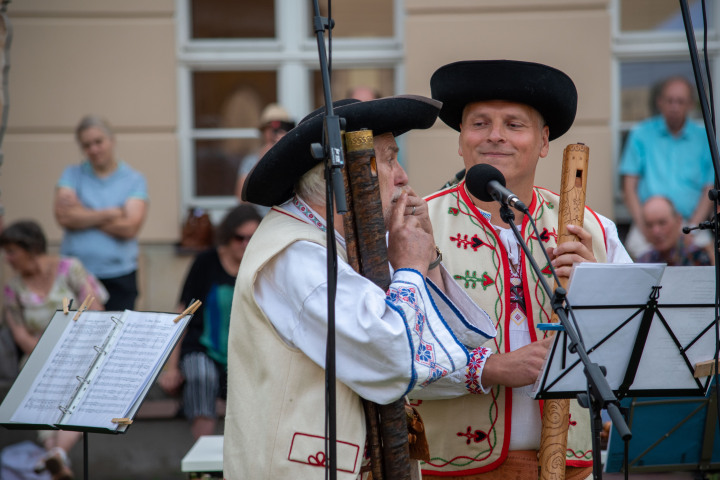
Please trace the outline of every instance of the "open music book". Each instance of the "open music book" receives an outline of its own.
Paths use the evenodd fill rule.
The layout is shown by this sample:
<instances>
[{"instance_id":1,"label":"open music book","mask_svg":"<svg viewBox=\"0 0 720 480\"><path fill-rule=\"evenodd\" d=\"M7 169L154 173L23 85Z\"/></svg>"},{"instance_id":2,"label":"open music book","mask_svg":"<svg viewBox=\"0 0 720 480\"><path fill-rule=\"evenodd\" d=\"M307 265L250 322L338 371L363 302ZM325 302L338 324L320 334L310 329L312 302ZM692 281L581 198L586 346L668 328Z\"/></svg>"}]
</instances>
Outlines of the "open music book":
<instances>
[{"instance_id":1,"label":"open music book","mask_svg":"<svg viewBox=\"0 0 720 480\"><path fill-rule=\"evenodd\" d=\"M131 418L136 412L192 315L186 315L176 322L177 314L125 310L121 312L85 311L74 321L75 311L65 315L61 310L56 313L0 407L0 424L10 428L49 428L116 433L125 431Z\"/></svg>"}]
</instances>

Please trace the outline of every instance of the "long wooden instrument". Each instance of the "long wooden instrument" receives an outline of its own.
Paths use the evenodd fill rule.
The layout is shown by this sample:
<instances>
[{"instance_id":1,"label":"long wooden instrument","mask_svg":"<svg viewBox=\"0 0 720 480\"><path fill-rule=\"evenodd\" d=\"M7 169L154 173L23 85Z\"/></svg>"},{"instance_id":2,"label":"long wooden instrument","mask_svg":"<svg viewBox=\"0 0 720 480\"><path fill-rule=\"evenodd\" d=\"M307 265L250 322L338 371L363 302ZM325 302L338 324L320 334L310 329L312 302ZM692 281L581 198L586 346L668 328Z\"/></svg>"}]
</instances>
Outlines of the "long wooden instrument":
<instances>
[{"instance_id":1,"label":"long wooden instrument","mask_svg":"<svg viewBox=\"0 0 720 480\"><path fill-rule=\"evenodd\" d=\"M559 210L558 245L565 242L579 240L576 235L569 233L567 225L572 224L578 226L583 226L587 181L587 174L589 155L589 147L583 144L569 144L564 150L563 157ZM540 478L544 480L564 480L565 472L568 426L569 428L569 400L565 399L545 400L543 410L541 440L539 455ZM568 278L563 276L559 278L562 287L567 288ZM554 313L551 322L557 322L558 318Z\"/></svg>"},{"instance_id":2,"label":"long wooden instrument","mask_svg":"<svg viewBox=\"0 0 720 480\"><path fill-rule=\"evenodd\" d=\"M368 130L345 132L344 138L346 152L345 183L348 211L343 220L348 261L354 269L386 291L390 284L384 220L378 182L372 131ZM403 398L388 405L380 405L363 399L368 429L369 447L373 480L411 480L407 419Z\"/></svg>"}]
</instances>

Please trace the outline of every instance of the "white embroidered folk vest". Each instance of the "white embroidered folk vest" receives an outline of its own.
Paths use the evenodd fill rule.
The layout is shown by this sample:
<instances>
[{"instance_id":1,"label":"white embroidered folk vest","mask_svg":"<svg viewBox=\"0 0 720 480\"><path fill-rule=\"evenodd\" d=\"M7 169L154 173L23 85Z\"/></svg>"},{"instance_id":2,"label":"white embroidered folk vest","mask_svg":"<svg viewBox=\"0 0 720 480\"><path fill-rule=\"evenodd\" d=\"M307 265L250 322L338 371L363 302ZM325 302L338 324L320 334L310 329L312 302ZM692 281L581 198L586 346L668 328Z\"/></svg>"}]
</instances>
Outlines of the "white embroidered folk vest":
<instances>
[{"instance_id":1,"label":"white embroidered folk vest","mask_svg":"<svg viewBox=\"0 0 720 480\"><path fill-rule=\"evenodd\" d=\"M273 326L257 305L252 294L252 287L260 268L294 241L305 240L325 245L325 232L286 213L273 209L266 216L245 253L237 281L232 309L228 350L228 391L224 447L224 477L228 480L263 479L324 479L325 423L325 371L297 349L289 347L277 334ZM342 383L336 381L337 399L338 478L346 480L357 478L363 457L366 437L366 426L360 397ZM338 253L346 260L345 250L338 245Z\"/></svg>"},{"instance_id":2,"label":"white embroidered folk vest","mask_svg":"<svg viewBox=\"0 0 720 480\"><path fill-rule=\"evenodd\" d=\"M463 183L427 198L436 241L444 255L443 264L477 304L488 312L496 323L498 336L485 345L494 351L509 352L511 347L506 339L513 313L509 308L511 301L510 267L507 254L494 229L468 197ZM414 401L425 422L432 462L423 464L423 472L427 474L447 473L459 475L477 474L497 468L506 458L512 427L511 423L512 391L501 386L493 386L489 394L473 393L452 400ZM535 259L552 286L552 278L546 260L539 247L539 241L547 247L555 247L557 239L558 209L559 196L544 189L535 188L530 210L538 226L540 238L536 237L526 218L519 227ZM534 326L548 321L552 313L549 300L529 262L521 251L523 294L530 336L533 341L545 335ZM566 464L573 466L592 466L592 457L589 412L572 400ZM606 262L604 230L597 216L587 208L584 217L584 228L592 234L594 254L598 262ZM467 385L473 385L470 367ZM538 401L538 416L542 407Z\"/></svg>"}]
</instances>

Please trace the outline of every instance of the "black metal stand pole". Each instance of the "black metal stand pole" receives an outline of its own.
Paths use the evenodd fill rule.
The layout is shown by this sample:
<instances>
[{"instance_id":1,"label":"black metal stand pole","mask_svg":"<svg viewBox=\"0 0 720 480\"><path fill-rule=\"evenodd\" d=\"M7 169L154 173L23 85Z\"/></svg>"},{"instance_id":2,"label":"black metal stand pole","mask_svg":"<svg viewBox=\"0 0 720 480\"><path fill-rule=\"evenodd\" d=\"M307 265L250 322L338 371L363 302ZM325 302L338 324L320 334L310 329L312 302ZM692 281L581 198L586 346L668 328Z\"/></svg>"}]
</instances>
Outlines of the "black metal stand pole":
<instances>
[{"instance_id":1,"label":"black metal stand pole","mask_svg":"<svg viewBox=\"0 0 720 480\"><path fill-rule=\"evenodd\" d=\"M317 39L320 68L324 93L325 107L323 148L313 148L314 152L320 150L325 159L326 192L326 218L328 297L328 326L326 348L326 464L326 478L333 480L337 479L336 412L335 307L337 282L337 256L335 238L334 217L335 211L342 214L347 212L347 207L342 170L344 162L341 133L341 122L339 117L334 115L330 84L330 74L325 47L324 33L326 29L331 32L333 27L331 19L320 17L319 0L313 0L314 9L313 26Z\"/></svg>"},{"instance_id":2,"label":"black metal stand pole","mask_svg":"<svg viewBox=\"0 0 720 480\"><path fill-rule=\"evenodd\" d=\"M715 174L715 190L710 192L710 197L714 204L715 208L710 228L713 232L716 282L715 319L716 346L715 353L715 383L716 393L720 398L720 362L718 358L720 351L720 291L720 256L718 252L720 248L720 239L719 230L720 214L718 214L718 190L720 183L720 163L716 138L715 121L712 113L700 67L698 51L688 5L686 0L679 0L684 27L697 90L705 127ZM705 4L703 0L703 18L705 23ZM720 402L717 407L719 422L720 420ZM711 79L711 75L708 70L706 78ZM707 37L706 26L705 26L705 37Z\"/></svg>"},{"instance_id":3,"label":"black metal stand pole","mask_svg":"<svg viewBox=\"0 0 720 480\"><path fill-rule=\"evenodd\" d=\"M566 312L562 305L565 301L565 289L559 286L554 293L543 276L542 271L533 257L514 221L514 214L508 205L503 204L500 210L501 217L511 228L522 249L539 279L542 287L551 299L553 308L569 339L568 350L577 353L584 366L584 372L588 382L589 402L593 402L598 412L603 408L607 409L613 423L623 439L630 438L631 433L619 409L619 402L609 385L599 365L591 362L584 345L574 327L568 319ZM602 478L599 452L593 444L593 474L596 479ZM529 220L536 229L532 216L527 215ZM542 245L540 246L548 259L547 253ZM554 276L556 276L551 263L549 264Z\"/></svg>"}]
</instances>

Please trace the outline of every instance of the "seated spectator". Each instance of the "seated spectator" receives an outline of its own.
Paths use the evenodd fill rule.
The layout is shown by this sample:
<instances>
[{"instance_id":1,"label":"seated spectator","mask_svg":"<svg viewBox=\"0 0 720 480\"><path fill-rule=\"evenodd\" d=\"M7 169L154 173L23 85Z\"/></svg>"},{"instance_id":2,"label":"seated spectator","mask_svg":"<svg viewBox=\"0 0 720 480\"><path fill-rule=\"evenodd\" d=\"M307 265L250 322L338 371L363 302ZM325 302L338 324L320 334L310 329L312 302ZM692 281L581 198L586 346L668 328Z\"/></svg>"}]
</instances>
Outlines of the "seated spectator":
<instances>
[{"instance_id":1,"label":"seated spectator","mask_svg":"<svg viewBox=\"0 0 720 480\"><path fill-rule=\"evenodd\" d=\"M707 251L683 237L682 230L683 218L677 211L670 200L661 196L652 196L642 205L642 214L647 238L651 246L651 250L644 254L638 259L638 263L666 263L670 266L706 266L712 263Z\"/></svg>"},{"instance_id":2,"label":"seated spectator","mask_svg":"<svg viewBox=\"0 0 720 480\"><path fill-rule=\"evenodd\" d=\"M670 77L661 84L655 102L660 114L638 123L629 134L622 156L619 171L623 178L623 188L624 200L633 222L624 245L633 258L638 258L652 246L642 219L641 205L654 195L663 195L669 199L687 224L696 225L708 218L712 211L712 204L707 194L713 183L713 167L706 133L704 127L691 119L690 114L695 103L694 86L684 77ZM710 242L710 235L705 230L693 236L693 242L699 246L707 246Z\"/></svg>"},{"instance_id":3,"label":"seated spectator","mask_svg":"<svg viewBox=\"0 0 720 480\"><path fill-rule=\"evenodd\" d=\"M48 254L46 238L41 228L36 222L27 220L12 223L0 235L0 247L4 252L6 260L16 274L4 288L4 319L10 329L14 340L22 353L21 365L25 361L36 345L55 312L62 307L63 298L73 299L77 307L89 294L96 298L89 308L102 311L109 294L94 276L86 271L80 261L71 257L60 257ZM40 431L39 438L47 452L36 467L36 471L49 470L53 480L73 479L68 463L67 453L82 437L82 432L58 431Z\"/></svg>"},{"instance_id":4,"label":"seated spectator","mask_svg":"<svg viewBox=\"0 0 720 480\"><path fill-rule=\"evenodd\" d=\"M183 338L171 355L164 370L159 377L160 386L170 394L178 392L184 379L183 399L185 415L191 421L191 430L195 439L201 436L214 434L217 421L216 410L216 398L225 399L227 391L227 342L233 293L237 274L248 242L260 223L261 217L252 205L244 204L234 208L223 218L216 235L218 246L199 254L190 268L181 293L179 311L183 310L195 299L202 300L202 305L194 314Z\"/></svg>"}]
</instances>

